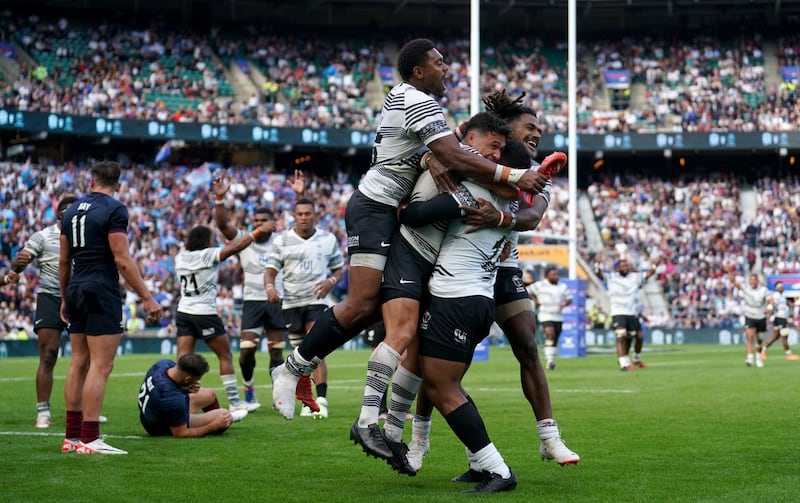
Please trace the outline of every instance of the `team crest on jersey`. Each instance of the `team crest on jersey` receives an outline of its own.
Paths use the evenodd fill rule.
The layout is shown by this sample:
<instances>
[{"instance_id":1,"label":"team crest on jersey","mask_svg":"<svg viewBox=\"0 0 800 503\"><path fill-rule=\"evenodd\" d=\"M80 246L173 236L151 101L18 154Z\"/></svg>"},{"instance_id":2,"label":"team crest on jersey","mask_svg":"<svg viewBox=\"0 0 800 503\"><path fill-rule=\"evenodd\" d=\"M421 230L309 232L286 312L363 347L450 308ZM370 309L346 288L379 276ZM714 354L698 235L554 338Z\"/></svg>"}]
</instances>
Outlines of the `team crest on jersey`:
<instances>
[{"instance_id":1,"label":"team crest on jersey","mask_svg":"<svg viewBox=\"0 0 800 503\"><path fill-rule=\"evenodd\" d=\"M269 254L259 254L258 257L258 261L260 265L265 266L268 264L269 256Z\"/></svg>"},{"instance_id":2,"label":"team crest on jersey","mask_svg":"<svg viewBox=\"0 0 800 503\"><path fill-rule=\"evenodd\" d=\"M426 310L422 317L420 324L420 328L423 329L427 329L431 316L430 312Z\"/></svg>"},{"instance_id":3,"label":"team crest on jersey","mask_svg":"<svg viewBox=\"0 0 800 503\"><path fill-rule=\"evenodd\" d=\"M347 247L349 248L354 247L358 247L359 245L359 238L358 234L353 236L348 236L347 239Z\"/></svg>"},{"instance_id":4,"label":"team crest on jersey","mask_svg":"<svg viewBox=\"0 0 800 503\"><path fill-rule=\"evenodd\" d=\"M466 344L467 339L468 335L466 332L460 329L456 328L455 330L454 328L454 341L458 344L462 345Z\"/></svg>"}]
</instances>

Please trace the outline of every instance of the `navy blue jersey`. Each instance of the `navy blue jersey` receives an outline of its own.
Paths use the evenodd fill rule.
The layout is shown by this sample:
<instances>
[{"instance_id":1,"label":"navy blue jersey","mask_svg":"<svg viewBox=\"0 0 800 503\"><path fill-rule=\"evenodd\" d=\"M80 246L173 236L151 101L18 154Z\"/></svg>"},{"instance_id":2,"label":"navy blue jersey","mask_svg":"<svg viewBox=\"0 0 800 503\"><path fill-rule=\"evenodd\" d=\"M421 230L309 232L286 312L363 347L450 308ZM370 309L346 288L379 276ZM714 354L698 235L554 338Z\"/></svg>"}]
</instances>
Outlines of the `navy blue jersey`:
<instances>
[{"instance_id":1,"label":"navy blue jersey","mask_svg":"<svg viewBox=\"0 0 800 503\"><path fill-rule=\"evenodd\" d=\"M62 219L61 234L67 238L73 264L72 281L107 281L115 285L119 280L118 270L108 240L109 234L116 232L127 233L128 221L128 213L126 207L119 201L105 194L94 192L69 206Z\"/></svg>"},{"instance_id":2,"label":"navy blue jersey","mask_svg":"<svg viewBox=\"0 0 800 503\"><path fill-rule=\"evenodd\" d=\"M189 423L189 395L174 381L167 375L167 370L175 366L175 362L165 359L157 362L149 369L139 390L138 401L140 412L140 422L149 434L155 436L172 434L170 427Z\"/></svg>"}]
</instances>

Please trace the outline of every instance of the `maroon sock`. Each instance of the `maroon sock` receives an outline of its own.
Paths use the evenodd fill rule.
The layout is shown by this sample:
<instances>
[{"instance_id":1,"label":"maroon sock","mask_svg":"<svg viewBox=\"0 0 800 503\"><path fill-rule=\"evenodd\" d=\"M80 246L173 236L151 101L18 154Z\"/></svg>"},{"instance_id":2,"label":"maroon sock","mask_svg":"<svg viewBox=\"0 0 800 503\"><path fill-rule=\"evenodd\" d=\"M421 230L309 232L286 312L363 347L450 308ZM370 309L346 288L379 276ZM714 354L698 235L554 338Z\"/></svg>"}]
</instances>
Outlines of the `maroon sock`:
<instances>
[{"instance_id":1,"label":"maroon sock","mask_svg":"<svg viewBox=\"0 0 800 503\"><path fill-rule=\"evenodd\" d=\"M99 438L100 437L99 428L99 421L83 421L80 437L83 443L89 443Z\"/></svg>"},{"instance_id":2,"label":"maroon sock","mask_svg":"<svg viewBox=\"0 0 800 503\"><path fill-rule=\"evenodd\" d=\"M75 440L79 439L81 437L82 419L82 411L68 411L66 413L66 425L65 438Z\"/></svg>"},{"instance_id":3,"label":"maroon sock","mask_svg":"<svg viewBox=\"0 0 800 503\"><path fill-rule=\"evenodd\" d=\"M213 402L202 409L204 413L205 412L210 412L208 411L219 409L220 407L218 400L215 398Z\"/></svg>"}]
</instances>

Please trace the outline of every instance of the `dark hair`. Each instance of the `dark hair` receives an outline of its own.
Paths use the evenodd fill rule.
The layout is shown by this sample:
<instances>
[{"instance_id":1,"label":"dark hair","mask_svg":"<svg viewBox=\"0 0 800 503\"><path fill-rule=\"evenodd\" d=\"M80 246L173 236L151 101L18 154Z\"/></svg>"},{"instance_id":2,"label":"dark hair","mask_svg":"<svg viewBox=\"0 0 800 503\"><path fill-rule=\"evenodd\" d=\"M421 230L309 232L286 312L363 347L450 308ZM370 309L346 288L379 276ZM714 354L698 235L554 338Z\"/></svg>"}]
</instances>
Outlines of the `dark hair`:
<instances>
[{"instance_id":1,"label":"dark hair","mask_svg":"<svg viewBox=\"0 0 800 503\"><path fill-rule=\"evenodd\" d=\"M558 271L558 268L555 266L551 265L547 267L546 268L544 272L545 277L552 271Z\"/></svg>"},{"instance_id":2,"label":"dark hair","mask_svg":"<svg viewBox=\"0 0 800 503\"><path fill-rule=\"evenodd\" d=\"M524 93L517 98L513 99L507 94L505 90L496 91L486 96L484 96L482 100L487 111L491 112L510 122L512 122L524 114L530 114L536 117L537 115L533 109L527 106L522 105L522 101L526 94Z\"/></svg>"},{"instance_id":3,"label":"dark hair","mask_svg":"<svg viewBox=\"0 0 800 503\"><path fill-rule=\"evenodd\" d=\"M314 203L311 199L304 197L299 199L298 199L295 204L295 208L297 208L297 206L304 205L310 205L312 206L312 210L316 208L315 207Z\"/></svg>"},{"instance_id":4,"label":"dark hair","mask_svg":"<svg viewBox=\"0 0 800 503\"><path fill-rule=\"evenodd\" d=\"M403 46L398 53L397 62L397 69L403 81L407 81L412 77L414 67L424 65L428 57L427 52L435 48L432 41L428 39L414 39Z\"/></svg>"},{"instance_id":5,"label":"dark hair","mask_svg":"<svg viewBox=\"0 0 800 503\"><path fill-rule=\"evenodd\" d=\"M189 251L194 251L208 248L212 235L211 229L205 226L196 226L190 230L186 244L186 249Z\"/></svg>"},{"instance_id":6,"label":"dark hair","mask_svg":"<svg viewBox=\"0 0 800 503\"><path fill-rule=\"evenodd\" d=\"M119 182L121 171L120 165L118 163L111 161L104 161L93 164L91 170L92 176L97 183L104 187L110 188L114 188Z\"/></svg>"},{"instance_id":7,"label":"dark hair","mask_svg":"<svg viewBox=\"0 0 800 503\"><path fill-rule=\"evenodd\" d=\"M487 133L497 133L507 138L511 132L511 128L507 121L495 114L488 112L480 112L472 117L465 125L464 135L468 134L470 131L475 130Z\"/></svg>"},{"instance_id":8,"label":"dark hair","mask_svg":"<svg viewBox=\"0 0 800 503\"><path fill-rule=\"evenodd\" d=\"M270 209L265 207L260 207L260 208L255 209L254 214L266 214L271 220L275 220L274 212Z\"/></svg>"},{"instance_id":9,"label":"dark hair","mask_svg":"<svg viewBox=\"0 0 800 503\"><path fill-rule=\"evenodd\" d=\"M196 378L199 378L209 371L209 365L206 359L202 355L195 353L187 353L180 357L177 363L177 366L179 370L188 374Z\"/></svg>"},{"instance_id":10,"label":"dark hair","mask_svg":"<svg viewBox=\"0 0 800 503\"><path fill-rule=\"evenodd\" d=\"M531 158L526 148L522 143L512 140L507 140L506 145L503 151L500 159L501 163L509 167L519 169L529 169L531 166Z\"/></svg>"},{"instance_id":11,"label":"dark hair","mask_svg":"<svg viewBox=\"0 0 800 503\"><path fill-rule=\"evenodd\" d=\"M74 196L64 196L59 202L57 206L56 217L63 211L70 206L70 205L78 200L78 198Z\"/></svg>"}]
</instances>

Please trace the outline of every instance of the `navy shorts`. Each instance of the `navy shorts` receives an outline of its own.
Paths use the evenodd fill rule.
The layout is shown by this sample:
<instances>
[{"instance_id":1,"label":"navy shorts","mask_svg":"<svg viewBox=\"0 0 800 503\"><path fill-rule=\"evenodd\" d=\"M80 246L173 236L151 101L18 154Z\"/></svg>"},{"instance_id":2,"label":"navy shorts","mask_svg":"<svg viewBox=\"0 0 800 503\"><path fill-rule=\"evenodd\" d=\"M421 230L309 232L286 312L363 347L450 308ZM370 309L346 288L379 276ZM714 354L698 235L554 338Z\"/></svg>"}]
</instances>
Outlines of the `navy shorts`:
<instances>
[{"instance_id":1,"label":"navy shorts","mask_svg":"<svg viewBox=\"0 0 800 503\"><path fill-rule=\"evenodd\" d=\"M755 328L757 332L767 332L767 322L766 318L756 319L745 317L745 328Z\"/></svg>"},{"instance_id":2,"label":"navy shorts","mask_svg":"<svg viewBox=\"0 0 800 503\"><path fill-rule=\"evenodd\" d=\"M66 291L66 310L69 323L69 334L104 335L115 335L123 333L122 308L122 298L119 284L109 285L99 282L70 282Z\"/></svg>"}]
</instances>

